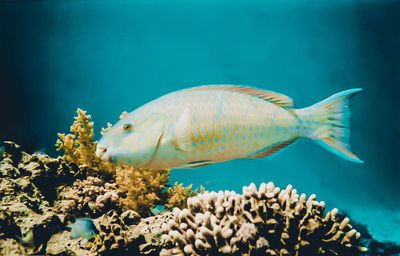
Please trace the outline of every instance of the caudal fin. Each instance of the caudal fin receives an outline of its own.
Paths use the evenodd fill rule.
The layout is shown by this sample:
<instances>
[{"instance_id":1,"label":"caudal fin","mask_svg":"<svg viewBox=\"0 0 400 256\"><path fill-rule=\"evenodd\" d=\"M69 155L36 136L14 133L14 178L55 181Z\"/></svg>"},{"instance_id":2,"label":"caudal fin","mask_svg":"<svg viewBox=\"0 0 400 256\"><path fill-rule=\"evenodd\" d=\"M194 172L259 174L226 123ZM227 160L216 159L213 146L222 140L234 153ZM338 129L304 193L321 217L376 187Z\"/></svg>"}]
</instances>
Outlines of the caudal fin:
<instances>
[{"instance_id":1,"label":"caudal fin","mask_svg":"<svg viewBox=\"0 0 400 256\"><path fill-rule=\"evenodd\" d=\"M307 125L306 131L303 135L312 139L329 151L347 160L359 163L363 163L351 150L350 144L351 122L351 115L349 107L349 99L354 95L363 90L360 88L356 88L337 93L326 99L310 107L294 111L299 118L299 122Z\"/></svg>"}]
</instances>

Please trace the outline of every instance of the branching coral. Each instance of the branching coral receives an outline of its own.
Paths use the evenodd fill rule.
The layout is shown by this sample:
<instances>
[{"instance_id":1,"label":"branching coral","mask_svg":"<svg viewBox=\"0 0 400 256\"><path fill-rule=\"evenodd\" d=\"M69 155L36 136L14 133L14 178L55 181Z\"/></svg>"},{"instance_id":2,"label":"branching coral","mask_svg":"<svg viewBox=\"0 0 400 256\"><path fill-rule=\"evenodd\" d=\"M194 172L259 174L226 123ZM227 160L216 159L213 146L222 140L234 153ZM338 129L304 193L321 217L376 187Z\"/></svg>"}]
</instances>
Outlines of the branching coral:
<instances>
[{"instance_id":1,"label":"branching coral","mask_svg":"<svg viewBox=\"0 0 400 256\"><path fill-rule=\"evenodd\" d=\"M101 254L107 252L117 255L122 253L124 248L125 242L124 238L123 238L125 226L118 214L113 210L112 210L100 217L97 221L99 224L100 229L99 231L99 235L95 237L95 242L96 246L91 249L94 249Z\"/></svg>"},{"instance_id":2,"label":"branching coral","mask_svg":"<svg viewBox=\"0 0 400 256\"><path fill-rule=\"evenodd\" d=\"M299 195L290 185L282 191L271 183L262 183L258 191L254 184L243 188L243 196L229 191L221 192L207 192L188 199L188 208L183 210L174 208L174 218L168 222L165 234L161 236L166 248L161 251L161 255L222 255L226 254L245 255L314 255L358 255L366 249L358 246L360 234L352 228L347 218L339 219L336 208L323 216L325 206L323 202L316 201L314 194L307 199L305 194Z\"/></svg>"},{"instance_id":3,"label":"branching coral","mask_svg":"<svg viewBox=\"0 0 400 256\"><path fill-rule=\"evenodd\" d=\"M177 184L172 188L165 189L168 185L170 170L137 169L129 167L120 167L117 170L117 184L119 184L119 189L126 193L126 198L122 199L125 208L132 209L138 212L142 216L150 216L150 210L157 205L165 205L165 210L170 210L175 207L185 207L187 203L187 199L197 194L197 189L193 191L191 185L185 188L182 184Z\"/></svg>"},{"instance_id":4,"label":"branching coral","mask_svg":"<svg viewBox=\"0 0 400 256\"><path fill-rule=\"evenodd\" d=\"M197 189L193 191L192 188L192 184L187 187L183 187L183 184L179 184L176 182L174 186L174 188L169 188L166 192L167 198L167 202L165 205L166 210L171 210L175 207L182 209L187 207L187 199L190 197L196 196L197 192ZM203 190L202 186L200 189Z\"/></svg>"},{"instance_id":5,"label":"branching coral","mask_svg":"<svg viewBox=\"0 0 400 256\"><path fill-rule=\"evenodd\" d=\"M67 161L75 163L79 165L88 165L92 167L97 165L98 161L94 153L96 149L97 143L93 141L94 134L93 131L93 122L90 122L91 115L86 115L86 111L79 109L77 111L78 116L74 118L76 120L69 130L74 134L58 134L59 138L56 144L57 150L61 150L65 153L64 157Z\"/></svg>"},{"instance_id":6,"label":"branching coral","mask_svg":"<svg viewBox=\"0 0 400 256\"><path fill-rule=\"evenodd\" d=\"M75 121L69 130L73 133L71 134L58 134L59 139L57 140L56 145L58 151L63 151L64 153L63 160L77 164L82 169L86 170L89 175L100 175L109 180L115 172L115 165L107 161L103 161L97 157L95 153L97 145L97 141L92 140L94 136L93 127L94 122L90 122L91 116L86 114L86 112L78 108L77 113L79 116L75 117Z\"/></svg>"},{"instance_id":7,"label":"branching coral","mask_svg":"<svg viewBox=\"0 0 400 256\"><path fill-rule=\"evenodd\" d=\"M122 199L125 207L135 210L142 216L150 216L150 210L159 204L162 204L163 191L169 179L170 170L137 169L128 167L121 167L117 172L117 178L116 180L119 185L120 190L126 193L126 198Z\"/></svg>"}]
</instances>

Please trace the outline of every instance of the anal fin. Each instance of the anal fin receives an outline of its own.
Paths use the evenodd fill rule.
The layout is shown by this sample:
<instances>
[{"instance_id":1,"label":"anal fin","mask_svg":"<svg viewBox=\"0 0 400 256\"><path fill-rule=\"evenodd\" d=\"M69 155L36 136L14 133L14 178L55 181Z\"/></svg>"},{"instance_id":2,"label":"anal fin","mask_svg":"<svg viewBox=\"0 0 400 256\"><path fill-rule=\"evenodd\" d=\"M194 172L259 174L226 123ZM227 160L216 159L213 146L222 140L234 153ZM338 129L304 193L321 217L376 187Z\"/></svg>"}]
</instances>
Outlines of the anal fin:
<instances>
[{"instance_id":1,"label":"anal fin","mask_svg":"<svg viewBox=\"0 0 400 256\"><path fill-rule=\"evenodd\" d=\"M209 165L213 163L212 161L208 160L202 160L204 161L189 162L191 163L184 164L176 168L197 168Z\"/></svg>"},{"instance_id":2,"label":"anal fin","mask_svg":"<svg viewBox=\"0 0 400 256\"><path fill-rule=\"evenodd\" d=\"M284 148L290 145L298 139L296 138L292 138L294 139L287 140L275 145L264 148L249 155L244 159L254 159L263 158L270 155L275 153Z\"/></svg>"}]
</instances>

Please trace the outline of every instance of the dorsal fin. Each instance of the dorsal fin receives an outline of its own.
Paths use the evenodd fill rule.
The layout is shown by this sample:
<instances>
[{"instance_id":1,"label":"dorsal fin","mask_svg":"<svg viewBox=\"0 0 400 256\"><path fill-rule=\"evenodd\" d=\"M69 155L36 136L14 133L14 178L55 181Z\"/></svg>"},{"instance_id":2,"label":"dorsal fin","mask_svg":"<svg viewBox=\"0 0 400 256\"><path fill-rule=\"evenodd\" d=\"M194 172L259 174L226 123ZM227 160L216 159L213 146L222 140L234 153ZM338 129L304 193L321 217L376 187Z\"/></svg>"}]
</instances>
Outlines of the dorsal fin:
<instances>
[{"instance_id":1,"label":"dorsal fin","mask_svg":"<svg viewBox=\"0 0 400 256\"><path fill-rule=\"evenodd\" d=\"M270 147L266 148L268 149L263 149L252 154L246 157L246 159L255 159L262 158L277 152L278 151L288 146L297 140L297 138L294 138L280 143L274 146Z\"/></svg>"},{"instance_id":2,"label":"dorsal fin","mask_svg":"<svg viewBox=\"0 0 400 256\"><path fill-rule=\"evenodd\" d=\"M268 91L260 89L245 86L237 85L208 85L204 86L196 87L193 88L187 89L191 91L212 90L225 90L238 92L255 96L266 100L283 107L293 108L294 107L294 103L292 99L285 95L277 93L272 91Z\"/></svg>"},{"instance_id":3,"label":"dorsal fin","mask_svg":"<svg viewBox=\"0 0 400 256\"><path fill-rule=\"evenodd\" d=\"M177 121L172 130L169 138L172 144L178 149L185 151L187 151L189 147L191 138L190 130L191 120L191 116L190 109L191 108L187 107L180 116Z\"/></svg>"}]
</instances>

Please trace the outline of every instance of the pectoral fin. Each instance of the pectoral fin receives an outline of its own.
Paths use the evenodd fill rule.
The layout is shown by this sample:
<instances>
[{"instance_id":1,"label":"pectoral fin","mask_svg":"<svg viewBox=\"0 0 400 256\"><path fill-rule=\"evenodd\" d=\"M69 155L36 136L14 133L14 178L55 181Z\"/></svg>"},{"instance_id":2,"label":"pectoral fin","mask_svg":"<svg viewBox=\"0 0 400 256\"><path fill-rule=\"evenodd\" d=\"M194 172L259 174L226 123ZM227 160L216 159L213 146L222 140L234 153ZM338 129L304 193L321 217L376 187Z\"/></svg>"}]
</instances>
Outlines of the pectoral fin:
<instances>
[{"instance_id":1,"label":"pectoral fin","mask_svg":"<svg viewBox=\"0 0 400 256\"><path fill-rule=\"evenodd\" d=\"M86 239L83 239L80 243L81 246L84 246L88 241L88 239L84 238Z\"/></svg>"},{"instance_id":2,"label":"pectoral fin","mask_svg":"<svg viewBox=\"0 0 400 256\"><path fill-rule=\"evenodd\" d=\"M170 141L175 147L175 148L180 150L187 151L189 148L191 141L191 135L190 131L191 127L191 116L190 109L191 108L187 107L178 119L173 129L172 130L170 137Z\"/></svg>"}]
</instances>

